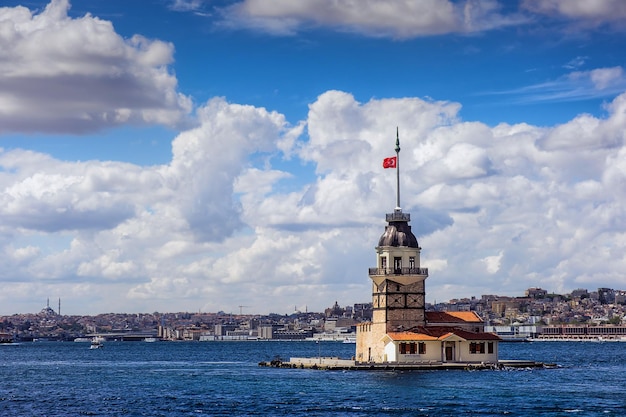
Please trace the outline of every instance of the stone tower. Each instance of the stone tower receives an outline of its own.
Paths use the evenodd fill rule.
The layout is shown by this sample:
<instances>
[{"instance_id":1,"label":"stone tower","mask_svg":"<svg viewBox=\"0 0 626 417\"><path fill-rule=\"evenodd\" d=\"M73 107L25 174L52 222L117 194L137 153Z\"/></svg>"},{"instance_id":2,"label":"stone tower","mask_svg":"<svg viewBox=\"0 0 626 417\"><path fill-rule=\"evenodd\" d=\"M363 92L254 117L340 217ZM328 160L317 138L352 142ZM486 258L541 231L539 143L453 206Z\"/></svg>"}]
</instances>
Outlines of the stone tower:
<instances>
[{"instance_id":1,"label":"stone tower","mask_svg":"<svg viewBox=\"0 0 626 417\"><path fill-rule=\"evenodd\" d=\"M372 281L372 295L373 311L372 322L358 325L356 360L363 362L382 362L386 360L382 339L387 333L405 331L426 324L425 313L425 280L428 275L428 270L420 266L420 248L416 238L411 230L409 213L404 213L400 207L399 164L399 137L397 132L396 147L396 157L390 164L384 163L384 168L395 168L397 177L397 198L394 212L386 215L387 225L376 247L376 267L369 269L369 276Z\"/></svg>"},{"instance_id":2,"label":"stone tower","mask_svg":"<svg viewBox=\"0 0 626 417\"><path fill-rule=\"evenodd\" d=\"M377 267L369 269L369 276L372 281L373 324L384 324L385 333L403 331L419 326L425 326L425 280L428 275L428 269L420 267L420 248L409 224L410 220L410 214L402 212L401 208L396 208L393 213L386 215L387 224L376 248L377 258Z\"/></svg>"}]
</instances>

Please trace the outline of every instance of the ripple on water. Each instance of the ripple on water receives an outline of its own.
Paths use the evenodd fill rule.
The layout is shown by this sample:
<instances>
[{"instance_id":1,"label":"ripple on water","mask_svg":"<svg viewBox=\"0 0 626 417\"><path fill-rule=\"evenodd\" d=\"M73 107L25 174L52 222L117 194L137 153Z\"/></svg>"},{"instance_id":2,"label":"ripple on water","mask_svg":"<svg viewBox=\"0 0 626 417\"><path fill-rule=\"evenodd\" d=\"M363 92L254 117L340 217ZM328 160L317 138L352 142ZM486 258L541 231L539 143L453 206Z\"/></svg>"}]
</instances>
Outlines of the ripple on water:
<instances>
[{"instance_id":1,"label":"ripple on water","mask_svg":"<svg viewBox=\"0 0 626 417\"><path fill-rule=\"evenodd\" d=\"M220 343L107 343L105 349L91 351L80 343L29 343L0 351L3 365L3 381L0 385L0 409L4 415L35 415L58 416L94 415L103 416L218 416L223 415L318 416L407 416L502 415L512 416L623 415L626 408L626 390L622 381L626 366L626 344L547 343L501 344L501 357L509 359L525 359L559 363L562 368L507 371L340 372L262 368L255 365L260 361L280 357L319 355L349 357L354 354L354 346L337 343L260 343L256 342Z\"/></svg>"}]
</instances>

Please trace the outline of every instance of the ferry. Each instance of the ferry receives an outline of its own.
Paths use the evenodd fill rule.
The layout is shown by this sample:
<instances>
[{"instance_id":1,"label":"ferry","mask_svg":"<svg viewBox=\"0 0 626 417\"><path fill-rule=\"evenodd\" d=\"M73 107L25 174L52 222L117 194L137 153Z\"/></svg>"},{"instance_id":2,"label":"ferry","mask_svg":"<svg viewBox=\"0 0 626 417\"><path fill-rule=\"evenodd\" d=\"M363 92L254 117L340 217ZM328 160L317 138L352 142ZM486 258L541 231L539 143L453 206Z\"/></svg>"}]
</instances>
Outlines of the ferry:
<instances>
[{"instance_id":1,"label":"ferry","mask_svg":"<svg viewBox=\"0 0 626 417\"><path fill-rule=\"evenodd\" d=\"M73 340L75 342L82 343L91 342L92 340L92 338L86 337L78 337Z\"/></svg>"},{"instance_id":2,"label":"ferry","mask_svg":"<svg viewBox=\"0 0 626 417\"><path fill-rule=\"evenodd\" d=\"M90 349L98 349L104 347L104 345L103 343L105 339L102 337L95 336L91 341Z\"/></svg>"},{"instance_id":3,"label":"ferry","mask_svg":"<svg viewBox=\"0 0 626 417\"><path fill-rule=\"evenodd\" d=\"M320 333L316 334L312 337L304 339L308 341L314 341L319 342L323 341L328 342L356 343L356 334L352 333L332 333L329 332L325 333Z\"/></svg>"}]
</instances>

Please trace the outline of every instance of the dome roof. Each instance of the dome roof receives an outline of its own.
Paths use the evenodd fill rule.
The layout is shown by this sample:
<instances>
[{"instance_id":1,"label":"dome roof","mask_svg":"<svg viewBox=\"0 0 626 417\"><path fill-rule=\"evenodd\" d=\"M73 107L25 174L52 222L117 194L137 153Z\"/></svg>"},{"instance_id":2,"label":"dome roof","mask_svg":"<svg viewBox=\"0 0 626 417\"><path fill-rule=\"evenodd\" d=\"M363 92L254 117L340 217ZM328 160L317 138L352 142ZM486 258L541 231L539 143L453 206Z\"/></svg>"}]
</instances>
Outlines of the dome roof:
<instances>
[{"instance_id":1,"label":"dome roof","mask_svg":"<svg viewBox=\"0 0 626 417\"><path fill-rule=\"evenodd\" d=\"M379 247L383 246L404 247L419 248L418 242L411 230L411 226L406 221L391 221L385 229L385 231L380 237L378 245Z\"/></svg>"}]
</instances>

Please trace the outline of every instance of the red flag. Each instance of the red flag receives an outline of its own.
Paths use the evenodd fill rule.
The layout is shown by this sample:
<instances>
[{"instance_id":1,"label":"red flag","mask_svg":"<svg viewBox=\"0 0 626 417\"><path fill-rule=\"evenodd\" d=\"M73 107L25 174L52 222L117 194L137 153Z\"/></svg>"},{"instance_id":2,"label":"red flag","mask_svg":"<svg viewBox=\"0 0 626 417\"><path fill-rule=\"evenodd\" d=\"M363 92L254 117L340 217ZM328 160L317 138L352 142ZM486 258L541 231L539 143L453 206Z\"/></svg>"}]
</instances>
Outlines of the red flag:
<instances>
[{"instance_id":1,"label":"red flag","mask_svg":"<svg viewBox=\"0 0 626 417\"><path fill-rule=\"evenodd\" d=\"M384 158L383 163L383 168L396 168L397 157L391 157L387 158Z\"/></svg>"}]
</instances>

